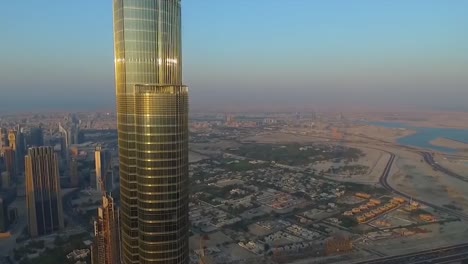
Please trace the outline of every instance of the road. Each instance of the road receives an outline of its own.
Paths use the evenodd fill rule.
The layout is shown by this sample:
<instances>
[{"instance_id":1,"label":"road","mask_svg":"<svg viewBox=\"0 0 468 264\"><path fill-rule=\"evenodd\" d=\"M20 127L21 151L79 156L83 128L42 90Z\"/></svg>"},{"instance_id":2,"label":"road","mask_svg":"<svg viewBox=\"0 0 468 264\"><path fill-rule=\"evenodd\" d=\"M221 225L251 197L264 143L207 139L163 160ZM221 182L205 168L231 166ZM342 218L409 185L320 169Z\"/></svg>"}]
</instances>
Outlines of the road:
<instances>
[{"instance_id":1,"label":"road","mask_svg":"<svg viewBox=\"0 0 468 264\"><path fill-rule=\"evenodd\" d=\"M433 169L441 172L449 176L460 180L466 182L468 182L468 178L462 176L444 167L443 167L436 162L435 162L431 153L427 152L420 152L420 153L423 157L425 162L429 164L429 165L433 167Z\"/></svg>"},{"instance_id":2,"label":"road","mask_svg":"<svg viewBox=\"0 0 468 264\"><path fill-rule=\"evenodd\" d=\"M391 156L379 180L380 184L386 189L398 195L407 199L411 199L414 201L426 206L431 207L441 212L443 212L453 216L455 216L463 220L467 220L468 222L468 215L462 213L457 211L453 210L440 206L415 198L412 196L397 190L391 186L388 182L388 177L389 177L392 166L395 159L395 155L392 153L388 152Z\"/></svg>"},{"instance_id":3,"label":"road","mask_svg":"<svg viewBox=\"0 0 468 264\"><path fill-rule=\"evenodd\" d=\"M468 243L463 244L422 251L418 252L395 256L380 258L368 261L356 262L356 264L391 264L410 263L414 264L431 263L451 263L455 261L464 260L468 258ZM395 189L388 183L388 178L396 156L392 153L388 152L391 156L383 172L379 181L384 188L398 195L407 199L411 199L419 203L433 208L437 210L457 217L464 220L468 220L468 215L452 210L432 204L428 202L417 199L409 195ZM432 157L428 152L423 156L427 162L433 166L436 165L438 170L444 173L451 172L433 161ZM450 176L454 177L454 172Z\"/></svg>"},{"instance_id":4,"label":"road","mask_svg":"<svg viewBox=\"0 0 468 264\"><path fill-rule=\"evenodd\" d=\"M464 260L468 258L468 243L461 244L434 249L433 249L412 253L395 256L387 257L364 261L358 262L353 263L356 264L402 264L409 263L413 264L434 263L442 264L443 263L451 263L457 261Z\"/></svg>"}]
</instances>

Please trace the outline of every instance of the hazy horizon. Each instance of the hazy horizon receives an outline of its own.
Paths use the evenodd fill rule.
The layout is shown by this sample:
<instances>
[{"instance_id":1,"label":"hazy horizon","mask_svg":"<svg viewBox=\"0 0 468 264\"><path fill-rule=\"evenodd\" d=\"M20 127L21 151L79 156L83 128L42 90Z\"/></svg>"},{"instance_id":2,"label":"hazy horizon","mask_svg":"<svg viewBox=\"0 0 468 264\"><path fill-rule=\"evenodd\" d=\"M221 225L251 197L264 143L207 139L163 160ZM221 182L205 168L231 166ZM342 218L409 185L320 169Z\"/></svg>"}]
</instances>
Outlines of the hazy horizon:
<instances>
[{"instance_id":1,"label":"hazy horizon","mask_svg":"<svg viewBox=\"0 0 468 264\"><path fill-rule=\"evenodd\" d=\"M468 35L466 31L468 1L404 1L380 2L365 0L344 2L336 0L322 1L297 0L293 6L278 0L203 1L183 0L184 83L190 87L191 107L196 111L218 109L228 111L251 109L264 109L269 111L276 108L314 109L339 107L431 109L467 111L468 81ZM5 39L0 67L0 111L19 112L38 110L75 110L114 109L115 104L112 23L112 2L84 0L75 2L49 1L45 2L23 1L9 1L2 6L1 27Z\"/></svg>"}]
</instances>

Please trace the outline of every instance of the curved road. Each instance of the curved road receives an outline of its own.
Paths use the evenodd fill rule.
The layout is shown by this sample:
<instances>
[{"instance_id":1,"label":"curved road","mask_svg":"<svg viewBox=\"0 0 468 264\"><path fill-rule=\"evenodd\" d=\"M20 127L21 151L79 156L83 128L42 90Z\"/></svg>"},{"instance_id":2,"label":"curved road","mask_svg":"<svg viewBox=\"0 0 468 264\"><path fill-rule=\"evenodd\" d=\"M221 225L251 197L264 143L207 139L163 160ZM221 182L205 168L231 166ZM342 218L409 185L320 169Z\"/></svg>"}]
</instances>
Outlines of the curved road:
<instances>
[{"instance_id":1,"label":"curved road","mask_svg":"<svg viewBox=\"0 0 468 264\"><path fill-rule=\"evenodd\" d=\"M395 155L392 153L388 152L391 156L385 168L379 181L382 186L386 189L394 193L407 199L412 199L412 200L424 205L431 207L441 212L443 212L457 217L461 219L466 220L468 221L468 215L462 213L457 211L453 210L440 206L415 198L412 196L397 190L397 189L393 188L388 182L388 177L389 177L392 166L395 159Z\"/></svg>"},{"instance_id":2,"label":"curved road","mask_svg":"<svg viewBox=\"0 0 468 264\"><path fill-rule=\"evenodd\" d=\"M416 264L431 263L453 263L454 261L458 261L468 259L468 243L444 247L417 252L394 256L386 257L370 260L358 262L354 264L389 264L412 263ZM438 206L422 200L416 199L409 195L395 189L388 182L388 178L395 158L395 154L385 151L391 155L391 156L383 172L379 181L384 188L394 193L407 199L411 199L425 205L454 216L464 220L468 220L468 215L443 207ZM439 165L441 171L445 173L444 168ZM432 165L437 163L428 163ZM431 160L427 159L426 162Z\"/></svg>"},{"instance_id":3,"label":"curved road","mask_svg":"<svg viewBox=\"0 0 468 264\"><path fill-rule=\"evenodd\" d=\"M458 179L462 181L468 182L468 178L467 178L456 173L444 167L443 167L436 162L435 162L431 153L427 152L420 152L420 153L423 157L425 162L427 163L435 169L435 170L440 171L445 174L451 177Z\"/></svg>"}]
</instances>

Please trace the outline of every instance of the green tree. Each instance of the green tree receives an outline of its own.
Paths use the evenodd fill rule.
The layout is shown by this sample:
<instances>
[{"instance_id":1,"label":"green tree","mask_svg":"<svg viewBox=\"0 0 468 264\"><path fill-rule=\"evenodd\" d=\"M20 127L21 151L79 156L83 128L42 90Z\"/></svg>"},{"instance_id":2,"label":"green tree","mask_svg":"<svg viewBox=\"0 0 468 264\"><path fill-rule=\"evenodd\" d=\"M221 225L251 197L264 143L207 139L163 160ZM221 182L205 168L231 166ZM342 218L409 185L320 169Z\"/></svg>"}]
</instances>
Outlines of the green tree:
<instances>
[{"instance_id":1,"label":"green tree","mask_svg":"<svg viewBox=\"0 0 468 264\"><path fill-rule=\"evenodd\" d=\"M348 228L353 227L358 225L358 224L357 220L353 217L344 217L340 219L342 223L342 226Z\"/></svg>"}]
</instances>

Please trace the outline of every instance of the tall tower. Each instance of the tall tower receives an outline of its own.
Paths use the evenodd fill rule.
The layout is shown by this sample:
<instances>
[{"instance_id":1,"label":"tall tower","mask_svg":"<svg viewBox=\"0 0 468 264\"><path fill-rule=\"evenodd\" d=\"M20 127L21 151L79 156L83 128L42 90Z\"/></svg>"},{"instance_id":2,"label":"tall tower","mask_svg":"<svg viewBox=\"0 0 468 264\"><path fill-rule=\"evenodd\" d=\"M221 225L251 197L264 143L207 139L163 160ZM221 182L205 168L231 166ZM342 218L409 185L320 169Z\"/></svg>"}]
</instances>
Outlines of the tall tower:
<instances>
[{"instance_id":1,"label":"tall tower","mask_svg":"<svg viewBox=\"0 0 468 264\"><path fill-rule=\"evenodd\" d=\"M114 35L117 107L120 168L121 218L122 242L122 263L159 264L184 264L189 262L188 235L189 230L188 213L188 89L182 83L181 26L181 0L114 0Z\"/></svg>"},{"instance_id":2,"label":"tall tower","mask_svg":"<svg viewBox=\"0 0 468 264\"><path fill-rule=\"evenodd\" d=\"M58 124L59 130L59 131L62 135L62 157L65 158L65 159L68 164L69 156L69 152L70 144L69 137L69 133L66 128L63 127L61 123Z\"/></svg>"},{"instance_id":3,"label":"tall tower","mask_svg":"<svg viewBox=\"0 0 468 264\"><path fill-rule=\"evenodd\" d=\"M78 161L74 158L72 158L70 162L69 175L70 179L70 183L71 187L76 187L74 188L80 187L80 176L78 172Z\"/></svg>"},{"instance_id":4,"label":"tall tower","mask_svg":"<svg viewBox=\"0 0 468 264\"><path fill-rule=\"evenodd\" d=\"M96 182L96 190L104 190L108 192L111 192L113 188L113 174L111 161L112 161L110 152L100 147L96 147L95 152L95 160ZM103 184L105 186L100 186Z\"/></svg>"},{"instance_id":5,"label":"tall tower","mask_svg":"<svg viewBox=\"0 0 468 264\"><path fill-rule=\"evenodd\" d=\"M41 127L35 127L30 130L28 140L28 145L31 147L39 147L44 145L44 138L43 131Z\"/></svg>"},{"instance_id":6,"label":"tall tower","mask_svg":"<svg viewBox=\"0 0 468 264\"><path fill-rule=\"evenodd\" d=\"M2 233L7 232L9 225L8 208L7 202L3 200L3 197L0 197L0 233Z\"/></svg>"},{"instance_id":7,"label":"tall tower","mask_svg":"<svg viewBox=\"0 0 468 264\"><path fill-rule=\"evenodd\" d=\"M8 137L9 147L13 149L15 152L17 148L16 141L17 143L17 135L16 131L12 130L10 132L9 130Z\"/></svg>"},{"instance_id":8,"label":"tall tower","mask_svg":"<svg viewBox=\"0 0 468 264\"><path fill-rule=\"evenodd\" d=\"M9 143L8 134L7 130L4 128L0 128L0 150L3 150L3 148L8 147L9 147Z\"/></svg>"},{"instance_id":9,"label":"tall tower","mask_svg":"<svg viewBox=\"0 0 468 264\"><path fill-rule=\"evenodd\" d=\"M18 145L19 137L18 138L19 133L18 131L12 130L8 133L9 148L14 152L15 156L14 160L15 164L15 177L23 172L22 171L20 163L23 163L18 159L23 159L24 155L22 156L21 157L22 154L20 149Z\"/></svg>"},{"instance_id":10,"label":"tall tower","mask_svg":"<svg viewBox=\"0 0 468 264\"><path fill-rule=\"evenodd\" d=\"M64 225L62 201L60 190L60 184L58 162L57 157L52 147L37 147L28 149L28 154L25 158L26 168L26 196L28 216L28 226L31 237L35 237L48 234L63 229Z\"/></svg>"},{"instance_id":11,"label":"tall tower","mask_svg":"<svg viewBox=\"0 0 468 264\"><path fill-rule=\"evenodd\" d=\"M9 172L10 176L13 181L16 181L17 174L16 173L16 156L15 152L12 148L8 147L5 147L3 150L3 156L5 163L7 172Z\"/></svg>"},{"instance_id":12,"label":"tall tower","mask_svg":"<svg viewBox=\"0 0 468 264\"><path fill-rule=\"evenodd\" d=\"M93 264L109 264L120 263L120 241L119 218L119 214L112 197L104 194L102 206L98 210L98 219L94 222L95 234L95 240L92 249L92 254Z\"/></svg>"},{"instance_id":13,"label":"tall tower","mask_svg":"<svg viewBox=\"0 0 468 264\"><path fill-rule=\"evenodd\" d=\"M14 144L14 148L16 156L17 169L16 173L21 175L24 171L25 167L24 158L26 150L25 143L25 139L24 134L21 127L18 124L15 134L16 143ZM10 141L10 145L12 145L11 139Z\"/></svg>"}]
</instances>

